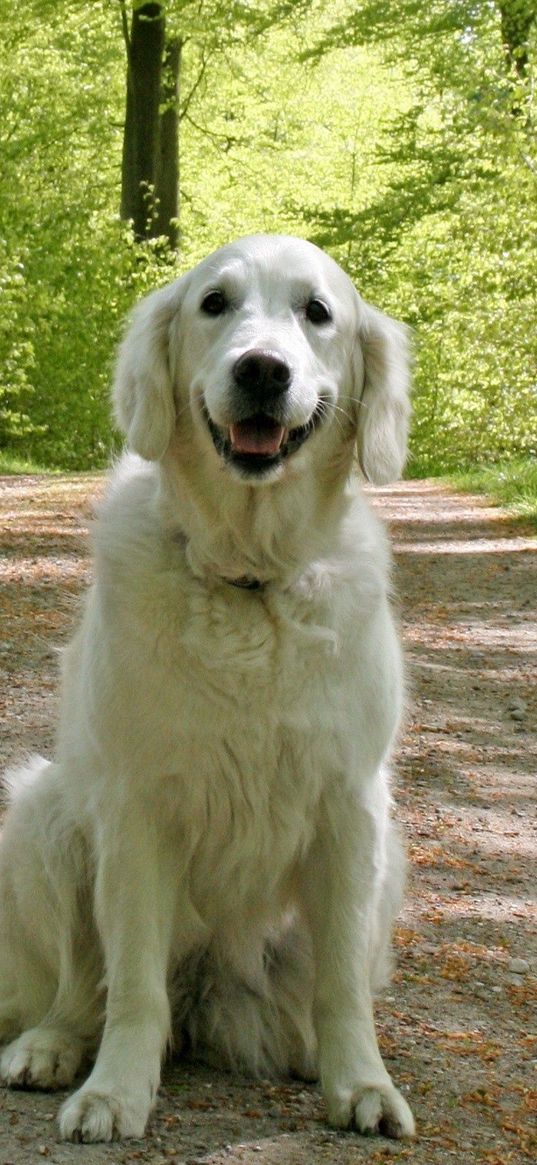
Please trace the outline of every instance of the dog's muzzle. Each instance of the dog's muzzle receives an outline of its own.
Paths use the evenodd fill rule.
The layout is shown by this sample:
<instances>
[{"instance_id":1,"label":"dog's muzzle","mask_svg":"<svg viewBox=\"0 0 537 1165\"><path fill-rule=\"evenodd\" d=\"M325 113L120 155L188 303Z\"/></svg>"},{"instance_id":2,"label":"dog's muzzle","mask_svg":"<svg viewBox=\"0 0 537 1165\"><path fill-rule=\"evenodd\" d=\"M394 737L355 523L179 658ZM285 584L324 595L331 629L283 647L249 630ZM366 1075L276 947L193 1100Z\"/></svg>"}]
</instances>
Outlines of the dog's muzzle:
<instances>
[{"instance_id":1,"label":"dog's muzzle","mask_svg":"<svg viewBox=\"0 0 537 1165\"><path fill-rule=\"evenodd\" d=\"M321 401L306 423L297 427L290 427L288 423L289 408L288 393L292 383L292 371L286 362L271 351L252 349L242 354L232 368L233 398L236 408L236 419L225 429L214 422L205 407L205 416L216 450L225 461L239 470L242 476L262 477L299 449L317 427L322 417Z\"/></svg>"}]
</instances>

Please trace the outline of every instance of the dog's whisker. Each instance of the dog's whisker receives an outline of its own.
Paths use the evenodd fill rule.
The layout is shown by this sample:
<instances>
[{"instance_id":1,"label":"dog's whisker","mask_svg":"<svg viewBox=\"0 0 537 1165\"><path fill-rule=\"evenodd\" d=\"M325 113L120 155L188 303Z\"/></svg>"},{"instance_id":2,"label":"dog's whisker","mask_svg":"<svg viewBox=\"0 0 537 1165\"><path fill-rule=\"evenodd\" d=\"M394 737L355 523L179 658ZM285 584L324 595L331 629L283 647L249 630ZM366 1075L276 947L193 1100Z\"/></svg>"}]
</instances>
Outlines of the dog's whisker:
<instances>
[{"instance_id":1,"label":"dog's whisker","mask_svg":"<svg viewBox=\"0 0 537 1165\"><path fill-rule=\"evenodd\" d=\"M178 409L176 405L176 418L179 419L184 415L191 412L192 407L190 401L188 401Z\"/></svg>"}]
</instances>

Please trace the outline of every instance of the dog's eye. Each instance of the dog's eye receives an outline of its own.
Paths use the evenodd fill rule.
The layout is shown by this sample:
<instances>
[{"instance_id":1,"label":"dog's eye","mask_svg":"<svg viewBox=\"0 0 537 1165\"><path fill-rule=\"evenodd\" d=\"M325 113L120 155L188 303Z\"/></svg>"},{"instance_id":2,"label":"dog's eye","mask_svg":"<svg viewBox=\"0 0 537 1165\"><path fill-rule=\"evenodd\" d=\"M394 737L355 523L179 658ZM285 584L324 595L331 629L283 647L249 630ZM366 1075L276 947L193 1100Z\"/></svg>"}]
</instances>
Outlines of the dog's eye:
<instances>
[{"instance_id":1,"label":"dog's eye","mask_svg":"<svg viewBox=\"0 0 537 1165\"><path fill-rule=\"evenodd\" d=\"M227 300L223 292L219 290L212 290L205 295L201 304L201 310L206 314L212 316L216 316L225 312L228 306Z\"/></svg>"},{"instance_id":2,"label":"dog's eye","mask_svg":"<svg viewBox=\"0 0 537 1165\"><path fill-rule=\"evenodd\" d=\"M306 305L306 317L312 324L322 324L331 321L332 317L330 310L326 304L321 300L313 297Z\"/></svg>"}]
</instances>

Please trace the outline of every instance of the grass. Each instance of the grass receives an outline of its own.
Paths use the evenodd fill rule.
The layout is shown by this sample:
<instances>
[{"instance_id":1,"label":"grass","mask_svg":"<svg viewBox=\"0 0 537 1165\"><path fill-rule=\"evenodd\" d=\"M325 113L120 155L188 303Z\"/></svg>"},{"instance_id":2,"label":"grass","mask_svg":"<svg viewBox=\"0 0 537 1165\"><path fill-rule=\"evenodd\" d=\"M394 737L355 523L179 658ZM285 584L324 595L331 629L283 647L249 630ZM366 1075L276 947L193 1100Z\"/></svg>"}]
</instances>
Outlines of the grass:
<instances>
[{"instance_id":1,"label":"grass","mask_svg":"<svg viewBox=\"0 0 537 1165\"><path fill-rule=\"evenodd\" d=\"M38 464L26 458L16 456L8 452L0 450L0 474L4 475L31 474L57 474L63 471L55 469Z\"/></svg>"},{"instance_id":2,"label":"grass","mask_svg":"<svg viewBox=\"0 0 537 1165\"><path fill-rule=\"evenodd\" d=\"M529 519L537 528L537 459L529 459L513 461L487 467L478 467L452 473L447 476L442 474L446 483L457 489L485 493L498 503L505 506L514 513Z\"/></svg>"}]
</instances>

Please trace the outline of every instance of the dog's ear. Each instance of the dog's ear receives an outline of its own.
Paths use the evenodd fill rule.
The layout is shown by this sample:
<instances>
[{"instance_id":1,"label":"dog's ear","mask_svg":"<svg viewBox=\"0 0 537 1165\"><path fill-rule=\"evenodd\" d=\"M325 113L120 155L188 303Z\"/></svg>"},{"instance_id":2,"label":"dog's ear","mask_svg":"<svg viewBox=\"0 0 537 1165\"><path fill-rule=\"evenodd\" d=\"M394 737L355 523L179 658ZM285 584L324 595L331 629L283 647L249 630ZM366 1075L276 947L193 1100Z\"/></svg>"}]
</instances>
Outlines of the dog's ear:
<instances>
[{"instance_id":1,"label":"dog's ear","mask_svg":"<svg viewBox=\"0 0 537 1165\"><path fill-rule=\"evenodd\" d=\"M172 370L170 366L170 329L179 312L186 285L185 277L149 295L133 310L124 338L119 349L113 388L114 415L119 426L126 435L129 448L147 460L158 460L164 455L173 434L176 418Z\"/></svg>"},{"instance_id":2,"label":"dog's ear","mask_svg":"<svg viewBox=\"0 0 537 1165\"><path fill-rule=\"evenodd\" d=\"M399 478L405 464L410 413L409 389L410 385L410 363L408 329L369 305L361 302L360 348L362 360L361 381L355 387L359 402L357 418L357 440L360 465L367 480L376 485L386 484Z\"/></svg>"}]
</instances>

